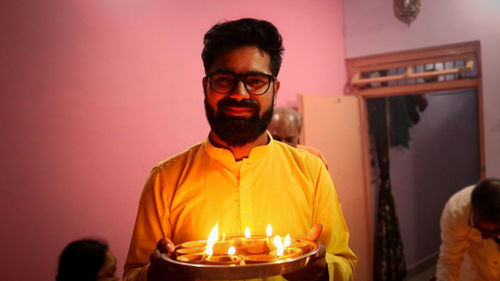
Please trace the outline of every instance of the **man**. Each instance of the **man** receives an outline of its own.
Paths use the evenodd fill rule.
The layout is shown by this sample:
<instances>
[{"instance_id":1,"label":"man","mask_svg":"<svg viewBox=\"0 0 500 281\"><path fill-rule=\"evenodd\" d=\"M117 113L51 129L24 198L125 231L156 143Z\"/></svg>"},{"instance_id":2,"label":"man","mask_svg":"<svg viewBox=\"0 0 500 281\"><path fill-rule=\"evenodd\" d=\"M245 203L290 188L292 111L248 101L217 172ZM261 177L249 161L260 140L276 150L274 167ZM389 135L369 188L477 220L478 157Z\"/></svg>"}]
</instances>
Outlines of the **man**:
<instances>
[{"instance_id":1,"label":"man","mask_svg":"<svg viewBox=\"0 0 500 281\"><path fill-rule=\"evenodd\" d=\"M438 260L436 276L437 280L491 281L500 280L500 179L484 179L476 185L467 187L453 195L446 204L441 219L441 235L442 243Z\"/></svg>"},{"instance_id":2,"label":"man","mask_svg":"<svg viewBox=\"0 0 500 281\"><path fill-rule=\"evenodd\" d=\"M328 164L326 159L319 150L313 147L299 144L299 138L302 125L302 119L299 113L295 110L291 108L282 107L278 107L274 109L273 117L269 126L268 129L272 136L274 140L280 141L292 146L309 152L319 157L328 169Z\"/></svg>"},{"instance_id":3,"label":"man","mask_svg":"<svg viewBox=\"0 0 500 281\"><path fill-rule=\"evenodd\" d=\"M348 232L332 181L320 160L310 154L272 140L266 130L272 116L273 107L281 82L276 78L280 68L283 48L281 36L271 23L252 19L242 19L214 25L205 35L202 56L206 74L202 81L205 99L205 110L211 129L207 140L193 146L186 151L158 164L152 171L143 189L128 255L125 265L124 280L187 280L185 276L169 266L161 259L160 252L173 252L174 245L190 240L205 240L216 223L220 232L228 236L243 235L247 226L256 235L265 234L267 224L272 224L273 234L289 234L293 237L306 237L321 242L326 248L326 256L311 260L309 265L299 271L282 276L274 277L268 280L339 280L351 280L356 257L348 247Z\"/></svg>"}]
</instances>

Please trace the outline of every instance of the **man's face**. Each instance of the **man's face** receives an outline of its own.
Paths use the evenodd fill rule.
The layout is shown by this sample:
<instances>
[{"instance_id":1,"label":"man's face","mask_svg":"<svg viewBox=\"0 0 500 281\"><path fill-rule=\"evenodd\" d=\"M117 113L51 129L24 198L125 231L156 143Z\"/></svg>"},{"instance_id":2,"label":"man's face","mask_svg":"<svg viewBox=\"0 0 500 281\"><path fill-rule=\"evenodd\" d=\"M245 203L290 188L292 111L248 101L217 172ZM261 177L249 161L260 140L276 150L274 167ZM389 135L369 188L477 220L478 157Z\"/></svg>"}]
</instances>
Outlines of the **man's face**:
<instances>
[{"instance_id":1,"label":"man's face","mask_svg":"<svg viewBox=\"0 0 500 281\"><path fill-rule=\"evenodd\" d=\"M295 119L289 115L277 115L275 114L268 128L271 134L275 140L286 143L294 147L297 147L299 138L299 132L300 130L297 123Z\"/></svg>"},{"instance_id":2,"label":"man's face","mask_svg":"<svg viewBox=\"0 0 500 281\"><path fill-rule=\"evenodd\" d=\"M210 85L210 81L205 77L203 81L206 114L212 130L218 137L230 146L241 146L255 140L264 133L271 120L272 115L273 103L279 88L279 81L272 82L267 92L261 95L250 95L242 82L238 81L232 90L225 94L217 93ZM227 72L235 74L262 73L270 75L270 58L268 54L259 50L258 48L248 46L232 50L216 58L208 74L215 72Z\"/></svg>"},{"instance_id":3,"label":"man's face","mask_svg":"<svg viewBox=\"0 0 500 281\"><path fill-rule=\"evenodd\" d=\"M500 236L500 225L497 224L481 218L477 213L472 210L469 214L469 225L475 228L481 232L481 234L482 238L486 239L495 238L499 236Z\"/></svg>"}]
</instances>

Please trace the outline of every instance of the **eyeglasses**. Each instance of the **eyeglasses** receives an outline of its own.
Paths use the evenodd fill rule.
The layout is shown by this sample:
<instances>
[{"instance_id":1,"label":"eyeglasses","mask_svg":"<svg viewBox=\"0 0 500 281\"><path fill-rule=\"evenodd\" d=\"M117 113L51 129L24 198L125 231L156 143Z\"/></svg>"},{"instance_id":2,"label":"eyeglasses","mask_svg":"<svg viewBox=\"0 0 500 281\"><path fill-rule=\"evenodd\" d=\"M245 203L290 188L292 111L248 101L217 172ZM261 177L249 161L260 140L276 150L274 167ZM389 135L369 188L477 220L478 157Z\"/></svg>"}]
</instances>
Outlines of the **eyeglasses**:
<instances>
[{"instance_id":1,"label":"eyeglasses","mask_svg":"<svg viewBox=\"0 0 500 281\"><path fill-rule=\"evenodd\" d=\"M482 228L475 225L472 220L472 208L473 207L469 208L468 221L468 225L473 228L475 228L481 232L483 234L489 236L500 236L500 235L499 231L493 231L485 229Z\"/></svg>"},{"instance_id":2,"label":"eyeglasses","mask_svg":"<svg viewBox=\"0 0 500 281\"><path fill-rule=\"evenodd\" d=\"M243 74L236 74L231 72L222 71L218 72L214 72L207 75L211 88L218 93L223 94L227 94L231 92L237 85L238 81L242 81L248 93L254 95L263 95L269 90L271 83L275 81L275 77L272 75L261 73L255 72Z\"/></svg>"}]
</instances>

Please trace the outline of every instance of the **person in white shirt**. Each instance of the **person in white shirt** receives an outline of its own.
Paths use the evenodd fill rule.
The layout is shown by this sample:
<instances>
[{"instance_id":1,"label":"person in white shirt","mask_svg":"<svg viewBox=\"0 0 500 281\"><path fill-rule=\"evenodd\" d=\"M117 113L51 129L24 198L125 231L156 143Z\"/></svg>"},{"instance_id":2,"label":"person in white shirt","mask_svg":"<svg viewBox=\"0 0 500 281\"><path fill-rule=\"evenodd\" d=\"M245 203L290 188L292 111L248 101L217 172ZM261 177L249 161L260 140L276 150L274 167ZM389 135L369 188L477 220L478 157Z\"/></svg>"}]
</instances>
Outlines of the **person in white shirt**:
<instances>
[{"instance_id":1,"label":"person in white shirt","mask_svg":"<svg viewBox=\"0 0 500 281\"><path fill-rule=\"evenodd\" d=\"M500 179L489 178L481 181L475 185L466 187L453 195L446 204L441 219L441 238L442 242L437 265L436 280L441 281L453 281L457 280L478 281L500 281Z\"/></svg>"}]
</instances>

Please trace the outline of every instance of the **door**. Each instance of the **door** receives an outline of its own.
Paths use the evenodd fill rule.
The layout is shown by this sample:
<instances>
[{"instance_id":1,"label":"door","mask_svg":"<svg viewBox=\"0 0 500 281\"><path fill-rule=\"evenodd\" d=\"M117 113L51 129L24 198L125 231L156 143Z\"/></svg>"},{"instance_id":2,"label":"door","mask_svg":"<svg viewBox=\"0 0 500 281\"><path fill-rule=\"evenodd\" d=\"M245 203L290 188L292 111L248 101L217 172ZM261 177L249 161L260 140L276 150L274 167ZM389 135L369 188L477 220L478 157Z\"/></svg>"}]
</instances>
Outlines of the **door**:
<instances>
[{"instance_id":1,"label":"door","mask_svg":"<svg viewBox=\"0 0 500 281\"><path fill-rule=\"evenodd\" d=\"M301 143L319 149L327 159L329 166L329 171L337 190L350 235L349 245L358 257L358 262L355 272L354 281L368 281L373 279L373 234L371 205L372 199L371 191L368 152L368 131L364 104L362 98L354 96L340 96L310 95L300 94L298 98L298 107L303 119L301 138Z\"/></svg>"}]
</instances>

